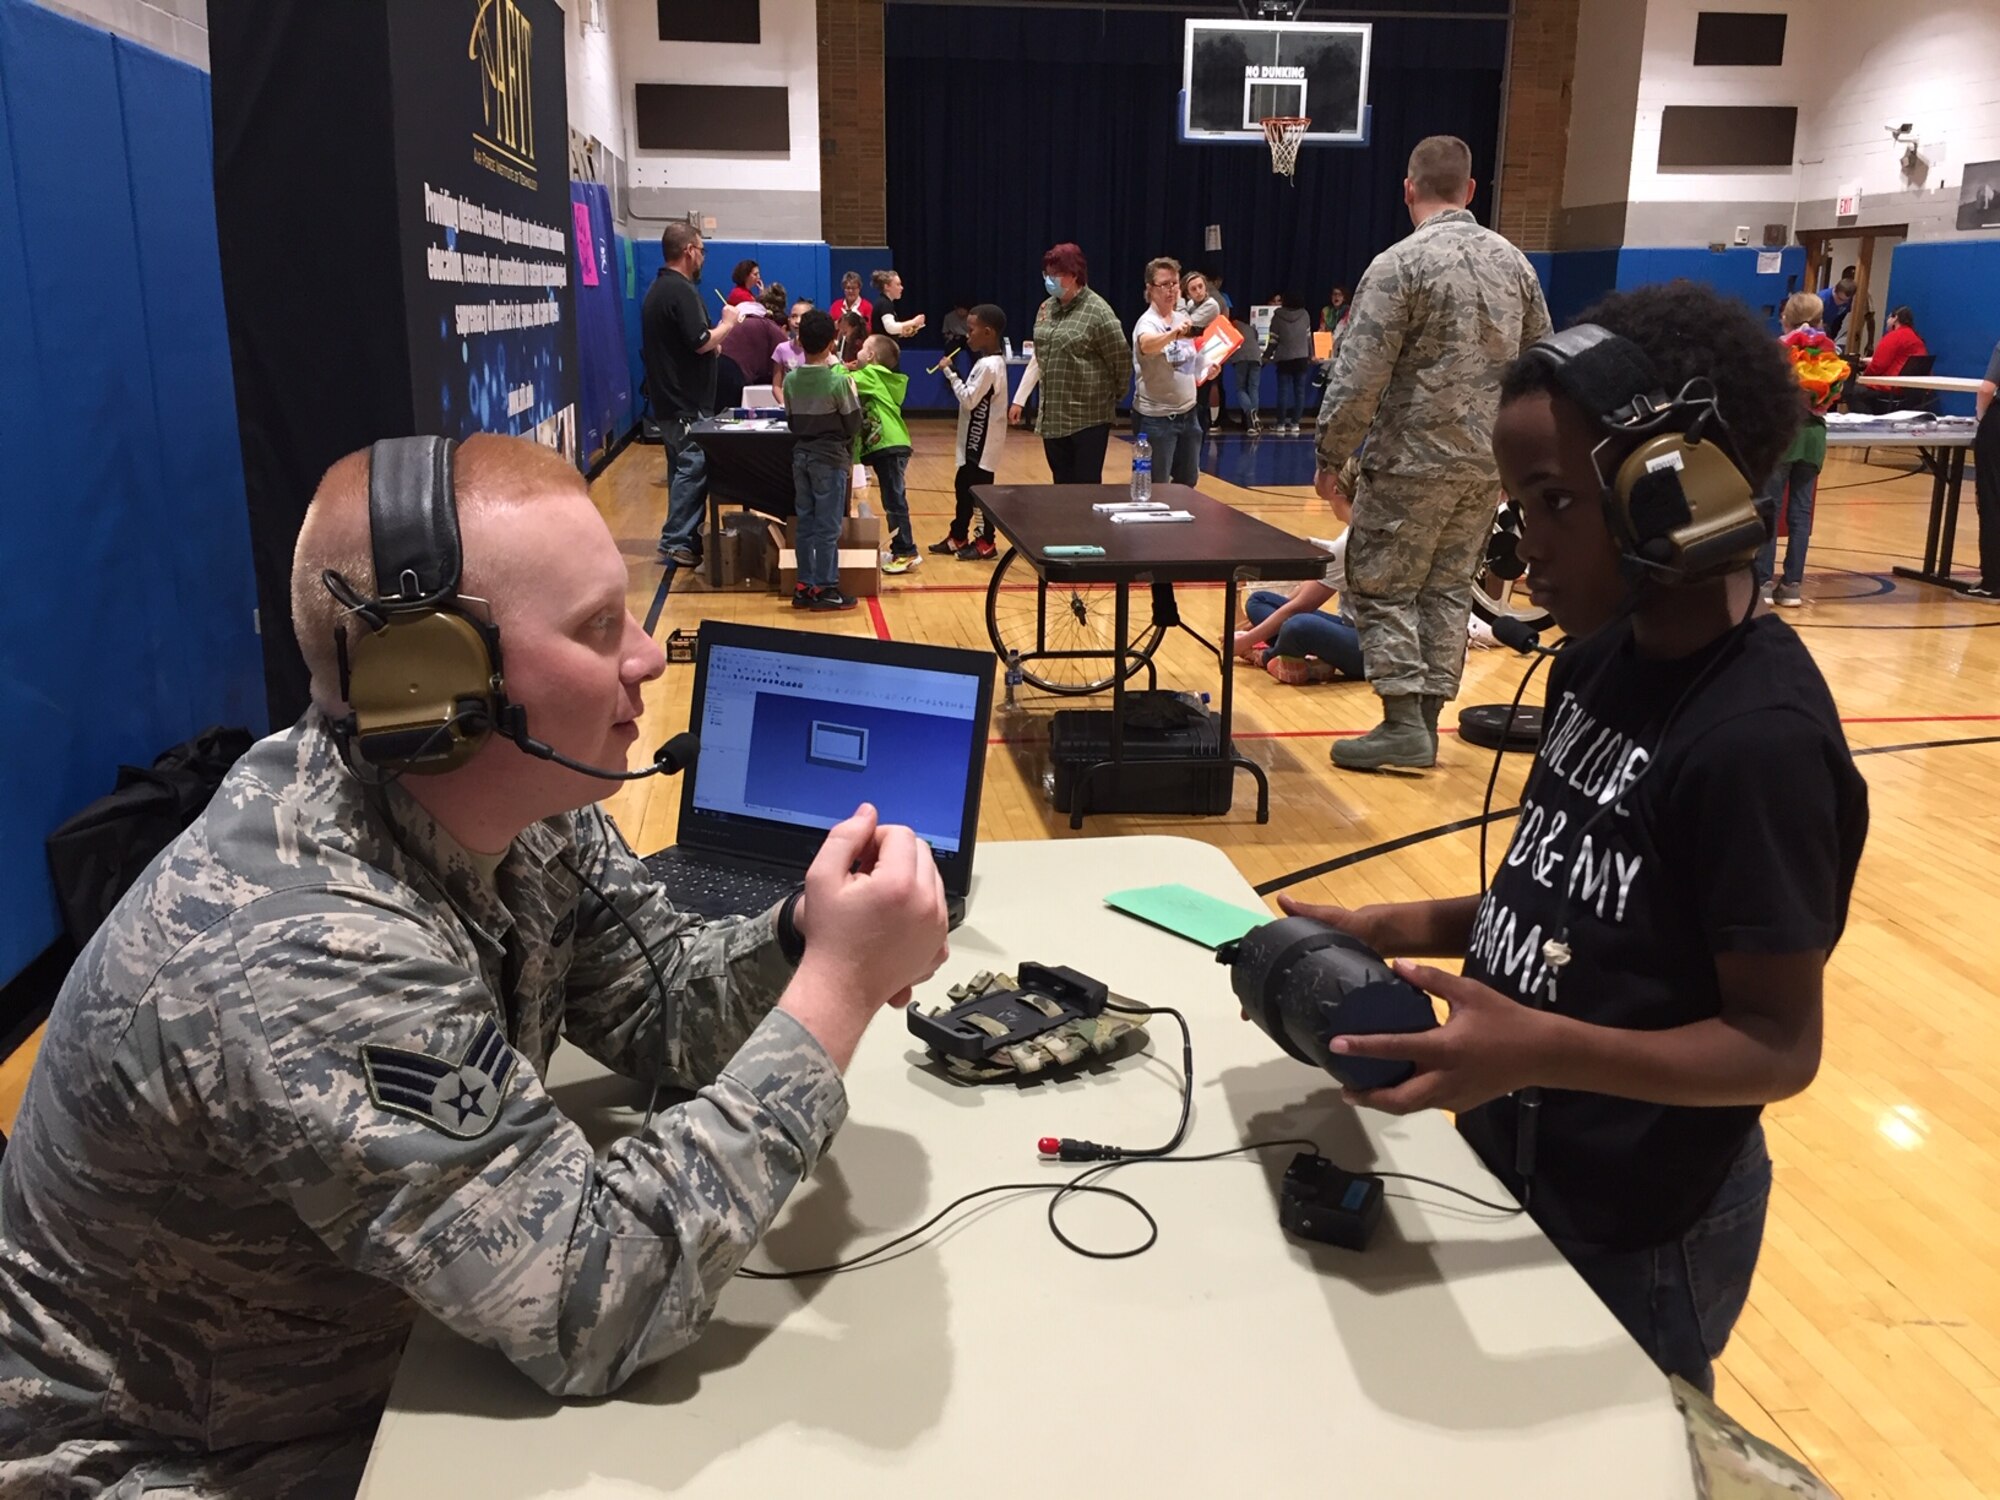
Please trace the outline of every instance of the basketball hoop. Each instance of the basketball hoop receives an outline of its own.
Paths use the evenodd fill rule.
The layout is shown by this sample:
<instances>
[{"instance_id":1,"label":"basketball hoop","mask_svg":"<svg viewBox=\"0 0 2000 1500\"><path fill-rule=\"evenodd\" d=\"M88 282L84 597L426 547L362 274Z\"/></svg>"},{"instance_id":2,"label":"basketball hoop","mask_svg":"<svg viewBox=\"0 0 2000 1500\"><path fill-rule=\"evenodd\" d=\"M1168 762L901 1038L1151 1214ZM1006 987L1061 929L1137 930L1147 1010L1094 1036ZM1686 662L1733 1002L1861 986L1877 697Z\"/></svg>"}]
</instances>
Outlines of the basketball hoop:
<instances>
[{"instance_id":1,"label":"basketball hoop","mask_svg":"<svg viewBox=\"0 0 2000 1500\"><path fill-rule=\"evenodd\" d=\"M1298 153L1303 137L1312 122L1309 117L1270 117L1262 120L1261 125L1271 152L1273 171L1294 180Z\"/></svg>"}]
</instances>

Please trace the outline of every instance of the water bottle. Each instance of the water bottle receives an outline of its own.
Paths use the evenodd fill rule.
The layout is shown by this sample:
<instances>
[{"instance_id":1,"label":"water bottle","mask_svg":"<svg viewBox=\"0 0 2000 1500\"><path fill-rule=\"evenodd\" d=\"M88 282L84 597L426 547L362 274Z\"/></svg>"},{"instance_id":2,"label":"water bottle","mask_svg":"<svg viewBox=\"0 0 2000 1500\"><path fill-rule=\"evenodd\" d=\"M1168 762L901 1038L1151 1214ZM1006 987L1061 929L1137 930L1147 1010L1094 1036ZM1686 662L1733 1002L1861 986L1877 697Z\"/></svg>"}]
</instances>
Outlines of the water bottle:
<instances>
[{"instance_id":1,"label":"water bottle","mask_svg":"<svg viewBox=\"0 0 2000 1500\"><path fill-rule=\"evenodd\" d=\"M1152 464L1152 452L1149 439L1142 433L1135 439L1130 488L1130 499L1136 502L1147 501L1151 499Z\"/></svg>"},{"instance_id":2,"label":"water bottle","mask_svg":"<svg viewBox=\"0 0 2000 1500\"><path fill-rule=\"evenodd\" d=\"M1016 704L1016 689L1024 683L1024 676L1020 652L1016 649L1009 651L1004 679L1005 689L1005 705L1012 706Z\"/></svg>"}]
</instances>

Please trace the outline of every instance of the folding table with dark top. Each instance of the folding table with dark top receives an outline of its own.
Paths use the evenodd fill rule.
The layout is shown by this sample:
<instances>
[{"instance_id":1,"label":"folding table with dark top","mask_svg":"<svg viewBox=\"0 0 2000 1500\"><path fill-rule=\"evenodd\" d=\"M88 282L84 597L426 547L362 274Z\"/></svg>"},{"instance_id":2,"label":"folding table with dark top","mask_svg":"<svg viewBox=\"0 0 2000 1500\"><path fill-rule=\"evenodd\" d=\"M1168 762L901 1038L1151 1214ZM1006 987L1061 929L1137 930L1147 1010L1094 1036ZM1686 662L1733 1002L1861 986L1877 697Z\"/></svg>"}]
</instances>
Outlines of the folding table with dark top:
<instances>
[{"instance_id":1,"label":"folding table with dark top","mask_svg":"<svg viewBox=\"0 0 2000 1500\"><path fill-rule=\"evenodd\" d=\"M709 585L721 584L720 549L715 543L720 534L722 504L734 503L784 521L796 514L793 461L796 439L781 419L773 429L748 428L741 424L709 418L693 424L689 436L703 448L707 475L707 538L705 549Z\"/></svg>"},{"instance_id":2,"label":"folding table with dark top","mask_svg":"<svg viewBox=\"0 0 2000 1500\"><path fill-rule=\"evenodd\" d=\"M1189 757L1188 768L1249 769L1258 786L1258 823L1269 821L1269 787L1263 768L1234 752L1232 737L1234 656L1231 648L1241 580L1304 580L1322 577L1329 560L1323 549L1187 487L1156 483L1151 498L1194 515L1190 522L1120 524L1093 505L1130 499L1126 485L996 485L975 487L975 496L1000 532L1035 569L1043 610L1051 584L1111 584L1115 589L1113 699L1108 758L1085 769L1072 804L1071 827L1079 827L1093 787L1102 776L1115 778L1124 762L1124 680L1141 662L1150 667L1150 653L1130 649L1130 593L1133 582L1221 582L1225 588L1219 645L1194 637L1218 657L1221 676L1218 751L1215 757ZM1100 545L1105 553L1097 557L1048 556L1049 546Z\"/></svg>"},{"instance_id":3,"label":"folding table with dark top","mask_svg":"<svg viewBox=\"0 0 2000 1500\"><path fill-rule=\"evenodd\" d=\"M1965 475L1967 454L1974 441L1975 427L1968 421L1947 419L1931 423L1851 422L1828 426L1828 448L1908 447L1931 459L1932 491L1922 567L1892 566L1893 575L1956 591L1969 587L1972 581L1952 576L1958 513Z\"/></svg>"}]
</instances>

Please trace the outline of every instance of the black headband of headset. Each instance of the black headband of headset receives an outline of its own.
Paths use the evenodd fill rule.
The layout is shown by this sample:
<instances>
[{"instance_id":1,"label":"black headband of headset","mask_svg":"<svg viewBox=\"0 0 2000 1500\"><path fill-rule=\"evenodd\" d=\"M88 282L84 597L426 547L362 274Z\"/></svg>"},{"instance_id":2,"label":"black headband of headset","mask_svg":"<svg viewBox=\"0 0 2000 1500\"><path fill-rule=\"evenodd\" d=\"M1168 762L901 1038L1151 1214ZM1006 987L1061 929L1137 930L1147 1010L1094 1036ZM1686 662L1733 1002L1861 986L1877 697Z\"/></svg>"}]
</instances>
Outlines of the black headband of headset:
<instances>
[{"instance_id":1,"label":"black headband of headset","mask_svg":"<svg viewBox=\"0 0 2000 1500\"><path fill-rule=\"evenodd\" d=\"M372 549L378 601L392 611L449 604L456 599L463 564L453 485L454 443L442 437L420 436L377 441L370 452L369 505Z\"/></svg>"},{"instance_id":2,"label":"black headband of headset","mask_svg":"<svg viewBox=\"0 0 2000 1500\"><path fill-rule=\"evenodd\" d=\"M1600 326L1586 323L1555 333L1532 345L1526 354L1549 368L1561 392L1601 425L1623 425L1643 415L1642 405L1658 410L1670 404L1652 360L1635 343Z\"/></svg>"}]
</instances>

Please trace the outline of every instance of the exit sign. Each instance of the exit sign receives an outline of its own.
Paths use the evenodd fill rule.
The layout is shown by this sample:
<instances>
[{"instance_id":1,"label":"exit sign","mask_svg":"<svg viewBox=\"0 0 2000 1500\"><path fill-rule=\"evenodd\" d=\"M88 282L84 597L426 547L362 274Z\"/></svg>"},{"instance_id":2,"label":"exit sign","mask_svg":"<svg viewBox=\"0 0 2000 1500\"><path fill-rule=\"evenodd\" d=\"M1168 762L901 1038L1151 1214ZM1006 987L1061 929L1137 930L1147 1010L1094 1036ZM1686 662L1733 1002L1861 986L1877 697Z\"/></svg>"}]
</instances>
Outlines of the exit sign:
<instances>
[{"instance_id":1,"label":"exit sign","mask_svg":"<svg viewBox=\"0 0 2000 1500\"><path fill-rule=\"evenodd\" d=\"M1837 197L1835 213L1837 217L1858 217L1861 210L1861 189L1857 184L1841 189Z\"/></svg>"}]
</instances>

